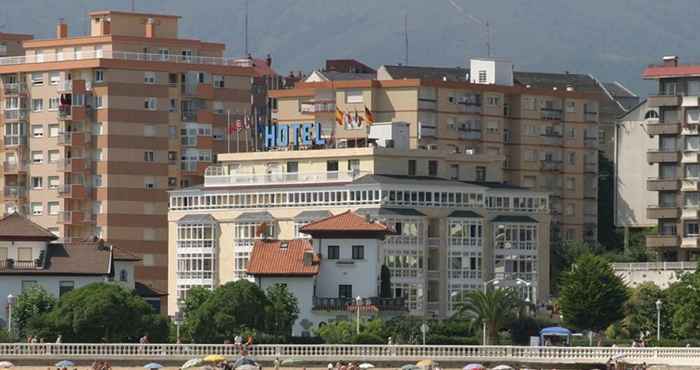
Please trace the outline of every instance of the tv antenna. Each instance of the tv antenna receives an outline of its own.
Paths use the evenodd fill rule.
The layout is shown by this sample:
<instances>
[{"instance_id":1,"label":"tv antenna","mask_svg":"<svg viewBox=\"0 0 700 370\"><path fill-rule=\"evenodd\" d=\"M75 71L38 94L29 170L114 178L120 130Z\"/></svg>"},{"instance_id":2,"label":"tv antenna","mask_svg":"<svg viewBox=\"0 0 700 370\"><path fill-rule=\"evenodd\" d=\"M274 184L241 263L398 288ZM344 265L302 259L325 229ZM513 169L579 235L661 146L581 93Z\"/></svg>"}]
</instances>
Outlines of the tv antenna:
<instances>
[{"instance_id":1,"label":"tv antenna","mask_svg":"<svg viewBox=\"0 0 700 370\"><path fill-rule=\"evenodd\" d=\"M484 20L471 14L467 12L453 0L448 0L452 7L454 8L468 19L477 24L485 28L486 36L486 42L487 56L491 57L491 33L490 24L488 20Z\"/></svg>"},{"instance_id":2,"label":"tv antenna","mask_svg":"<svg viewBox=\"0 0 700 370\"><path fill-rule=\"evenodd\" d=\"M405 48L404 65L408 66L408 47L409 49L408 34L407 23L408 17L406 12L404 15L404 34Z\"/></svg>"}]
</instances>

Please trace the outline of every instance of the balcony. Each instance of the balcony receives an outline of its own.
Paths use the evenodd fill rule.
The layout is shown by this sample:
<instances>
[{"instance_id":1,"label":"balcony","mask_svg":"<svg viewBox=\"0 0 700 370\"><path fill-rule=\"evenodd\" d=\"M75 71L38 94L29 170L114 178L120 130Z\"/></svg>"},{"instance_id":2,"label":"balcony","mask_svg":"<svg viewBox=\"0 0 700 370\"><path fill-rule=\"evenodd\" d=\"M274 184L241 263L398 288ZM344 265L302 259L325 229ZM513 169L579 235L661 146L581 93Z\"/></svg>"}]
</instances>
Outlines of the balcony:
<instances>
[{"instance_id":1,"label":"balcony","mask_svg":"<svg viewBox=\"0 0 700 370\"><path fill-rule=\"evenodd\" d=\"M88 161L84 158L69 158L67 159L63 159L56 162L56 169L61 172L82 172L88 168Z\"/></svg>"},{"instance_id":2,"label":"balcony","mask_svg":"<svg viewBox=\"0 0 700 370\"><path fill-rule=\"evenodd\" d=\"M481 138L481 131L477 129L469 129L463 130L465 129L460 129L461 133L461 138L465 140L480 140Z\"/></svg>"},{"instance_id":3,"label":"balcony","mask_svg":"<svg viewBox=\"0 0 700 370\"><path fill-rule=\"evenodd\" d=\"M64 184L59 186L57 190L58 195L62 198L79 199L87 199L87 189L84 185L80 184Z\"/></svg>"},{"instance_id":4,"label":"balcony","mask_svg":"<svg viewBox=\"0 0 700 370\"><path fill-rule=\"evenodd\" d=\"M91 136L85 134L84 132L63 132L58 134L57 141L57 145L70 146L82 146L87 142L86 138Z\"/></svg>"},{"instance_id":5,"label":"balcony","mask_svg":"<svg viewBox=\"0 0 700 370\"><path fill-rule=\"evenodd\" d=\"M681 127L680 123L657 123L653 124L647 124L647 132L650 136L663 135L673 135L680 134L681 131Z\"/></svg>"},{"instance_id":6,"label":"balcony","mask_svg":"<svg viewBox=\"0 0 700 370\"><path fill-rule=\"evenodd\" d=\"M680 243L680 238L676 235L646 235L646 246L649 248L679 247Z\"/></svg>"},{"instance_id":7,"label":"balcony","mask_svg":"<svg viewBox=\"0 0 700 370\"><path fill-rule=\"evenodd\" d=\"M697 163L699 162L700 154L696 151L684 151L682 154L681 163Z\"/></svg>"},{"instance_id":8,"label":"balcony","mask_svg":"<svg viewBox=\"0 0 700 370\"><path fill-rule=\"evenodd\" d=\"M593 123L598 122L599 118L598 112L594 112L584 111L584 121L589 123Z\"/></svg>"},{"instance_id":9,"label":"balcony","mask_svg":"<svg viewBox=\"0 0 700 370\"><path fill-rule=\"evenodd\" d=\"M548 145L561 145L562 139L562 134L558 132L554 131L550 131L552 132L546 132L541 135L543 138L543 144Z\"/></svg>"},{"instance_id":10,"label":"balcony","mask_svg":"<svg viewBox=\"0 0 700 370\"><path fill-rule=\"evenodd\" d=\"M314 103L302 103L300 106L300 112L308 114L314 113L331 112L335 112L335 103L328 102L322 103L316 102Z\"/></svg>"},{"instance_id":11,"label":"balcony","mask_svg":"<svg viewBox=\"0 0 700 370\"><path fill-rule=\"evenodd\" d=\"M682 261L680 262L650 262L628 263L612 263L611 265L613 270L617 272L634 271L695 271L699 264L695 261Z\"/></svg>"},{"instance_id":12,"label":"balcony","mask_svg":"<svg viewBox=\"0 0 700 370\"><path fill-rule=\"evenodd\" d=\"M3 143L5 147L19 146L26 145L27 145L27 137L25 136L13 135L9 136L5 135L3 139Z\"/></svg>"},{"instance_id":13,"label":"balcony","mask_svg":"<svg viewBox=\"0 0 700 370\"><path fill-rule=\"evenodd\" d=\"M27 171L27 162L23 161L19 162L9 162L5 161L3 164L3 170L4 174L8 175L15 174L23 173Z\"/></svg>"},{"instance_id":14,"label":"balcony","mask_svg":"<svg viewBox=\"0 0 700 370\"><path fill-rule=\"evenodd\" d=\"M87 110L85 106L69 105L60 105L58 112L58 119L65 121L69 120L70 121L84 121L87 117Z\"/></svg>"},{"instance_id":15,"label":"balcony","mask_svg":"<svg viewBox=\"0 0 700 370\"><path fill-rule=\"evenodd\" d=\"M41 260L37 259L30 261L17 261L13 259L8 259L0 261L0 271L17 270L34 270L41 269L42 265Z\"/></svg>"},{"instance_id":16,"label":"balcony","mask_svg":"<svg viewBox=\"0 0 700 370\"><path fill-rule=\"evenodd\" d=\"M698 236L690 236L686 237L683 237L681 241L681 248L688 249L694 248L698 248Z\"/></svg>"},{"instance_id":17,"label":"balcony","mask_svg":"<svg viewBox=\"0 0 700 370\"><path fill-rule=\"evenodd\" d=\"M9 95L17 95L23 92L24 92L28 91L26 83L18 83L14 82L16 83L2 83L3 94L6 96Z\"/></svg>"},{"instance_id":18,"label":"balcony","mask_svg":"<svg viewBox=\"0 0 700 370\"><path fill-rule=\"evenodd\" d=\"M367 298L363 298L360 304L360 311L369 313L376 312L399 312L407 310L404 298L392 298L371 297ZM341 297L337 298L313 297L313 311L346 312L355 312L357 306L354 298L345 298Z\"/></svg>"},{"instance_id":19,"label":"balcony","mask_svg":"<svg viewBox=\"0 0 700 370\"><path fill-rule=\"evenodd\" d=\"M584 147L594 149L598 147L598 139L597 137L593 137L588 136L584 137Z\"/></svg>"},{"instance_id":20,"label":"balcony","mask_svg":"<svg viewBox=\"0 0 700 370\"><path fill-rule=\"evenodd\" d=\"M82 94L87 90L91 90L91 84L83 80L65 80L58 83L57 89L59 93L71 93Z\"/></svg>"},{"instance_id":21,"label":"balcony","mask_svg":"<svg viewBox=\"0 0 700 370\"><path fill-rule=\"evenodd\" d=\"M542 116L541 116L543 120L561 120L562 118L562 111L561 109L549 108L542 108L541 110Z\"/></svg>"},{"instance_id":22,"label":"balcony","mask_svg":"<svg viewBox=\"0 0 700 370\"><path fill-rule=\"evenodd\" d=\"M656 95L654 96L649 96L647 100L647 105L649 108L668 107L676 107L680 105L683 97L676 95Z\"/></svg>"},{"instance_id":23,"label":"balcony","mask_svg":"<svg viewBox=\"0 0 700 370\"><path fill-rule=\"evenodd\" d=\"M681 213L679 208L675 207L669 207L649 206L647 209L647 219L676 219L680 217Z\"/></svg>"},{"instance_id":24,"label":"balcony","mask_svg":"<svg viewBox=\"0 0 700 370\"><path fill-rule=\"evenodd\" d=\"M681 153L676 150L667 150L664 149L660 150L651 150L647 152L647 163L660 163L679 162L681 158Z\"/></svg>"},{"instance_id":25,"label":"balcony","mask_svg":"<svg viewBox=\"0 0 700 370\"><path fill-rule=\"evenodd\" d=\"M563 164L564 163L560 160L548 160L546 159L541 161L541 167L543 171L561 171Z\"/></svg>"},{"instance_id":26,"label":"balcony","mask_svg":"<svg viewBox=\"0 0 700 370\"><path fill-rule=\"evenodd\" d=\"M516 281L517 279L521 279L530 282L536 282L537 277L537 273L533 272L495 272L495 278L504 281Z\"/></svg>"},{"instance_id":27,"label":"balcony","mask_svg":"<svg viewBox=\"0 0 700 370\"><path fill-rule=\"evenodd\" d=\"M4 116L5 121L9 121L26 120L28 119L28 110L23 108L19 109L10 109L12 110L5 109L3 114Z\"/></svg>"},{"instance_id":28,"label":"balcony","mask_svg":"<svg viewBox=\"0 0 700 370\"><path fill-rule=\"evenodd\" d=\"M335 171L312 173L284 173L262 174L219 174L221 167L210 166L207 169L204 181L205 186L244 186L265 185L278 184L276 185L297 184L307 184L309 185L323 183L351 182L355 179L365 175L368 172L358 171Z\"/></svg>"},{"instance_id":29,"label":"balcony","mask_svg":"<svg viewBox=\"0 0 700 370\"><path fill-rule=\"evenodd\" d=\"M6 200L18 200L26 198L26 194L27 190L25 186L18 186L14 185L16 186L5 186L4 189L4 196Z\"/></svg>"},{"instance_id":30,"label":"balcony","mask_svg":"<svg viewBox=\"0 0 700 370\"><path fill-rule=\"evenodd\" d=\"M684 179L682 180L681 181L681 191L700 191L700 181L699 181L695 179Z\"/></svg>"},{"instance_id":31,"label":"balcony","mask_svg":"<svg viewBox=\"0 0 700 370\"><path fill-rule=\"evenodd\" d=\"M675 178L649 178L647 181L647 191L661 191L680 190L680 180Z\"/></svg>"},{"instance_id":32,"label":"balcony","mask_svg":"<svg viewBox=\"0 0 700 370\"><path fill-rule=\"evenodd\" d=\"M419 123L420 131L419 133L421 138L428 137L436 137L437 135L437 130L436 126L427 124Z\"/></svg>"},{"instance_id":33,"label":"balcony","mask_svg":"<svg viewBox=\"0 0 700 370\"><path fill-rule=\"evenodd\" d=\"M196 122L197 117L197 113L194 111L188 110L184 110L186 111L182 111L181 118L182 121L187 122Z\"/></svg>"},{"instance_id":34,"label":"balcony","mask_svg":"<svg viewBox=\"0 0 700 370\"><path fill-rule=\"evenodd\" d=\"M58 213L57 222L60 224L70 225L74 225L83 223L85 219L84 217L85 215L83 211L63 211Z\"/></svg>"}]
</instances>

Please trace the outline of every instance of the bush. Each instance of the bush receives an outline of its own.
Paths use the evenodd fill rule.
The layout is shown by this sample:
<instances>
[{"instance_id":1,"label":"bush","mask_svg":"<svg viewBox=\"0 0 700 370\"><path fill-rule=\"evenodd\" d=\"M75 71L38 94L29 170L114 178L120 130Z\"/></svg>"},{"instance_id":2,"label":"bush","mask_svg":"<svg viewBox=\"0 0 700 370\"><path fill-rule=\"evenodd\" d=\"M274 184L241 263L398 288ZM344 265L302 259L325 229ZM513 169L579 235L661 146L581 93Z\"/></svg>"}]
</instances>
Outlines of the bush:
<instances>
[{"instance_id":1,"label":"bush","mask_svg":"<svg viewBox=\"0 0 700 370\"><path fill-rule=\"evenodd\" d=\"M541 328L538 322L534 319L530 317L526 317L519 320L515 320L511 323L510 327L510 331L511 339L512 343L516 345L529 345L530 337L533 336L538 336Z\"/></svg>"},{"instance_id":2,"label":"bush","mask_svg":"<svg viewBox=\"0 0 700 370\"><path fill-rule=\"evenodd\" d=\"M426 338L426 344L433 345L476 345L480 344L480 340L478 338L470 337L463 337L449 336L437 334L432 335L428 335ZM422 338L420 338L420 343L422 343Z\"/></svg>"},{"instance_id":3,"label":"bush","mask_svg":"<svg viewBox=\"0 0 700 370\"><path fill-rule=\"evenodd\" d=\"M353 344L385 344L385 341L379 336L374 334L368 333L361 333L353 336L351 342Z\"/></svg>"},{"instance_id":4,"label":"bush","mask_svg":"<svg viewBox=\"0 0 700 370\"><path fill-rule=\"evenodd\" d=\"M291 344L324 344L323 338L319 336L311 336L307 337L299 336L292 336L291 338L290 336L288 343Z\"/></svg>"}]
</instances>

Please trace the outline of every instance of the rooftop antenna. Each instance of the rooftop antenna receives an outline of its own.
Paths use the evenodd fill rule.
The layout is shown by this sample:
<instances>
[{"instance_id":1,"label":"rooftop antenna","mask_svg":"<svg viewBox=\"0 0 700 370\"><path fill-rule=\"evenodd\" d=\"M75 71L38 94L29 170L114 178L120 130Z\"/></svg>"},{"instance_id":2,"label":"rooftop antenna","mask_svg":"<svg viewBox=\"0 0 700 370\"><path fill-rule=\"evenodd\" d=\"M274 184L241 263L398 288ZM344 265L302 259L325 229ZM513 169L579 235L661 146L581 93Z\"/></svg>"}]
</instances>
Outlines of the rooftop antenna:
<instances>
[{"instance_id":1,"label":"rooftop antenna","mask_svg":"<svg viewBox=\"0 0 700 370\"><path fill-rule=\"evenodd\" d=\"M248 55L249 54L248 41L248 0L245 0L244 24L244 48L245 50L244 55Z\"/></svg>"},{"instance_id":2,"label":"rooftop antenna","mask_svg":"<svg viewBox=\"0 0 700 370\"><path fill-rule=\"evenodd\" d=\"M409 46L408 39L407 20L408 19L407 14L406 12L404 15L404 34L405 48L404 65L408 66L408 50Z\"/></svg>"},{"instance_id":3,"label":"rooftop antenna","mask_svg":"<svg viewBox=\"0 0 700 370\"><path fill-rule=\"evenodd\" d=\"M486 35L486 40L487 56L490 57L491 55L491 33L490 24L488 20L484 20L469 13L465 12L463 8L458 5L454 0L448 0L452 7L465 16L470 20L481 26L485 27Z\"/></svg>"}]
</instances>

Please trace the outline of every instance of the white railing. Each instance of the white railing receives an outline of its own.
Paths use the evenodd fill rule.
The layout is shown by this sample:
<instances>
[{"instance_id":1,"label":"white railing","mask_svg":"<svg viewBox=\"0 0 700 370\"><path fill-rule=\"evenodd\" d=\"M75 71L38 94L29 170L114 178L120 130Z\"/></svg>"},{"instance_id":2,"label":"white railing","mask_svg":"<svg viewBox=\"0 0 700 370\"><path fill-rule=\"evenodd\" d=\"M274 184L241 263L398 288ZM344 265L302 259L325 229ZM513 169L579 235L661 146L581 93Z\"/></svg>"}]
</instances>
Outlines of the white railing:
<instances>
[{"instance_id":1,"label":"white railing","mask_svg":"<svg viewBox=\"0 0 700 370\"><path fill-rule=\"evenodd\" d=\"M205 186L243 186L254 185L277 184L317 183L338 182L342 182L351 181L356 178L360 177L367 173L362 171L327 171L329 172L307 173L284 173L258 174L242 174L220 175L207 175L204 182Z\"/></svg>"},{"instance_id":2,"label":"white railing","mask_svg":"<svg viewBox=\"0 0 700 370\"><path fill-rule=\"evenodd\" d=\"M611 266L614 271L656 271L679 270L693 271L697 269L697 262L649 262L627 263L612 263Z\"/></svg>"},{"instance_id":3,"label":"white railing","mask_svg":"<svg viewBox=\"0 0 700 370\"><path fill-rule=\"evenodd\" d=\"M472 361L495 362L512 362L536 364L603 364L611 357L628 364L639 364L646 363L650 365L695 366L700 355L700 348L576 347L477 346L395 345L254 345L249 354L259 361L271 361L277 358L281 359L294 358L309 362L320 361L326 362L333 361L415 361L428 358L437 361L447 362L452 361L463 363ZM7 360L34 358L40 359L107 360L182 360L214 354L218 354L232 358L238 357L239 351L234 345L208 344L46 344L5 343L0 345L0 357Z\"/></svg>"},{"instance_id":4,"label":"white railing","mask_svg":"<svg viewBox=\"0 0 700 370\"><path fill-rule=\"evenodd\" d=\"M101 51L86 51L75 53L54 53L7 57L0 58L0 65L12 65L57 62L75 60L98 59L111 59L156 62L160 62L215 65L221 65L237 67L253 67L253 61L246 58L231 58L199 56L167 55L163 55L155 53L148 53L117 51Z\"/></svg>"}]
</instances>

